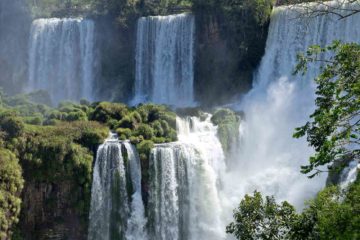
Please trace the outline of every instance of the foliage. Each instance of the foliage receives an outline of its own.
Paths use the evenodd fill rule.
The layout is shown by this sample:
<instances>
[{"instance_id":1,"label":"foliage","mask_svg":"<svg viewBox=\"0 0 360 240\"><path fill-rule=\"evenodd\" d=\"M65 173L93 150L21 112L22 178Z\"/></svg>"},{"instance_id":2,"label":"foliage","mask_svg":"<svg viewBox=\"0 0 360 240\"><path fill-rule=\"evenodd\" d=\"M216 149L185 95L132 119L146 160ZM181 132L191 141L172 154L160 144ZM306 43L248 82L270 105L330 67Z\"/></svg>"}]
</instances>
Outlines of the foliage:
<instances>
[{"instance_id":1,"label":"foliage","mask_svg":"<svg viewBox=\"0 0 360 240\"><path fill-rule=\"evenodd\" d=\"M229 109L217 109L211 119L212 123L218 126L218 133L219 139L221 143L225 153L229 153L234 143L236 143L238 136L238 131L240 122L240 118L236 113Z\"/></svg>"},{"instance_id":2,"label":"foliage","mask_svg":"<svg viewBox=\"0 0 360 240\"><path fill-rule=\"evenodd\" d=\"M18 218L20 211L21 207L21 203L20 194L23 187L24 181L22 175L22 170L15 155L8 150L1 148L0 151L0 239L6 239L11 236L11 230L12 226L18 222Z\"/></svg>"},{"instance_id":3,"label":"foliage","mask_svg":"<svg viewBox=\"0 0 360 240\"><path fill-rule=\"evenodd\" d=\"M322 240L335 239L359 239L360 219L360 178L358 175L358 179L346 189L341 189L337 186L330 186L320 191L314 199L310 201L302 213L296 213L291 205L286 202L277 205L273 197L266 197L265 203L260 193L255 192L253 197L246 195L240 204L239 208L234 211L234 222L227 225L227 232L233 234L239 239L281 239L304 240L313 240L318 239Z\"/></svg>"},{"instance_id":4,"label":"foliage","mask_svg":"<svg viewBox=\"0 0 360 240\"><path fill-rule=\"evenodd\" d=\"M235 221L229 224L226 229L226 232L232 234L239 239L253 240L262 239L266 240L277 239L287 239L291 228L290 224L296 216L295 210L293 206L286 202L281 203L280 205L276 203L274 197L266 197L265 201L260 193L255 191L253 196L246 195L244 199L240 202L239 208L234 211L234 217Z\"/></svg>"},{"instance_id":5,"label":"foliage","mask_svg":"<svg viewBox=\"0 0 360 240\"><path fill-rule=\"evenodd\" d=\"M7 139L10 139L18 137L22 135L24 128L24 124L22 120L13 113L11 112L2 112L4 113L0 114L0 127L1 131L5 132L6 134Z\"/></svg>"},{"instance_id":6,"label":"foliage","mask_svg":"<svg viewBox=\"0 0 360 240\"><path fill-rule=\"evenodd\" d=\"M359 231L360 227L360 189L359 178L347 191L343 191L337 186L333 186L326 188L320 192L314 200L310 201L309 206L301 215L300 226L305 226L306 231L302 231L300 237L298 231L294 233L295 239L358 239L360 235Z\"/></svg>"},{"instance_id":7,"label":"foliage","mask_svg":"<svg viewBox=\"0 0 360 240\"><path fill-rule=\"evenodd\" d=\"M117 103L103 102L98 103L93 105L94 109L90 117L91 120L98 121L103 123L107 123L110 119L115 119L119 120L123 118L128 112L126 105Z\"/></svg>"},{"instance_id":8,"label":"foliage","mask_svg":"<svg viewBox=\"0 0 360 240\"><path fill-rule=\"evenodd\" d=\"M117 132L122 140L130 139L137 147L142 163L144 179L147 175L148 157L155 143L161 143L169 141L176 141L176 115L166 107L148 104L132 108L120 103L100 102L91 104L83 99L80 104L69 102L62 102L56 109L37 102L42 99L35 94L26 94L9 97L1 94L0 117L0 150L5 147L7 152L0 151L0 164L3 158L7 164L1 164L0 170L13 164L12 159L18 157L21 168L12 167L15 173L18 169L23 170L23 176L26 182L26 186L24 190L25 197L23 213L27 218L29 214L37 214L41 211L48 212L55 207L57 212L53 214L49 213L46 217L49 221L63 221L62 211L69 211L78 216L86 225L90 203L92 172L92 165L97 148L108 135L110 129ZM11 200L17 201L20 190L12 195L3 193L0 174L0 206L1 234L10 234L10 229L17 221L20 205L14 210L3 204L11 195ZM44 189L40 188L50 188L55 190L43 195L40 206L34 205L26 197L36 196ZM9 216L10 212L16 214L4 223L4 216ZM67 202L63 210L56 207L63 204L65 198ZM42 225L43 219L29 224ZM26 208L33 208L31 213Z\"/></svg>"},{"instance_id":9,"label":"foliage","mask_svg":"<svg viewBox=\"0 0 360 240\"><path fill-rule=\"evenodd\" d=\"M309 160L309 165L301 167L303 173L311 173L310 178L321 172L317 167L330 164L349 158L356 160L360 158L360 90L360 45L353 43L342 43L335 41L331 45L324 48L317 46L310 47L306 54L298 57L299 62L296 69L296 73L307 70L308 63L312 63L319 62L323 64L320 75L315 79L317 86L316 92L317 96L316 101L316 111L310 116L311 120L301 127L297 128L294 137L298 138L306 136L309 143L314 148L316 152ZM324 59L320 56L328 52L332 53L331 57Z\"/></svg>"}]
</instances>

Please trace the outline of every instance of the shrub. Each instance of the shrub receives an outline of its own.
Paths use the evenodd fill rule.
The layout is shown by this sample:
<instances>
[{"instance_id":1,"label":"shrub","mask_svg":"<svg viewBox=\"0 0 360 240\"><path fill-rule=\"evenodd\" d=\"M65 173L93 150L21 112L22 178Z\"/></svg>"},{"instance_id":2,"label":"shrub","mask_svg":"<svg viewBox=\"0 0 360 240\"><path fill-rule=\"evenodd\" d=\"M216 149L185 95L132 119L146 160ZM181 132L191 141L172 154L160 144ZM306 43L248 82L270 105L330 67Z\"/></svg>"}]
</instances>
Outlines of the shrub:
<instances>
[{"instance_id":1,"label":"shrub","mask_svg":"<svg viewBox=\"0 0 360 240\"><path fill-rule=\"evenodd\" d=\"M131 135L132 137L132 133L131 129L127 128L119 128L115 130L117 131L115 132L119 135L117 136L123 136L126 138L121 140L130 139Z\"/></svg>"},{"instance_id":2,"label":"shrub","mask_svg":"<svg viewBox=\"0 0 360 240\"><path fill-rule=\"evenodd\" d=\"M148 125L144 124L140 124L136 131L136 135L138 136L142 136L145 138L143 139L149 140L153 138L154 134L154 130Z\"/></svg>"},{"instance_id":3,"label":"shrub","mask_svg":"<svg viewBox=\"0 0 360 240\"><path fill-rule=\"evenodd\" d=\"M4 116L0 117L0 126L3 131L6 132L8 137L11 138L19 137L23 132L24 128L24 124L22 120L18 117L14 116Z\"/></svg>"},{"instance_id":4,"label":"shrub","mask_svg":"<svg viewBox=\"0 0 360 240\"><path fill-rule=\"evenodd\" d=\"M92 114L91 119L97 121L105 123L109 120L113 118L114 119L120 120L125 116L128 114L128 109L125 104L115 103L105 102L101 102L96 105L95 104L95 109Z\"/></svg>"},{"instance_id":5,"label":"shrub","mask_svg":"<svg viewBox=\"0 0 360 240\"><path fill-rule=\"evenodd\" d=\"M151 123L151 125L154 130L154 134L158 137L160 137L164 136L165 131L164 130L162 127L161 122L158 120L154 121L156 122Z\"/></svg>"},{"instance_id":6,"label":"shrub","mask_svg":"<svg viewBox=\"0 0 360 240\"><path fill-rule=\"evenodd\" d=\"M122 128L126 128L133 129L134 127L132 120L130 117L131 116L126 116L121 120L119 122L118 127Z\"/></svg>"},{"instance_id":7,"label":"shrub","mask_svg":"<svg viewBox=\"0 0 360 240\"><path fill-rule=\"evenodd\" d=\"M154 143L150 140L145 140L141 142L136 146L140 156L142 156L142 160L147 160L149 155L150 155L151 150L154 148Z\"/></svg>"},{"instance_id":8,"label":"shrub","mask_svg":"<svg viewBox=\"0 0 360 240\"><path fill-rule=\"evenodd\" d=\"M22 171L20 166L16 157L13 153L8 150L0 149L0 239L10 239L11 233L11 227L18 222L18 218L20 211L21 207L21 203L20 194L22 190L24 182L22 175Z\"/></svg>"},{"instance_id":9,"label":"shrub","mask_svg":"<svg viewBox=\"0 0 360 240\"><path fill-rule=\"evenodd\" d=\"M76 111L72 112L69 112L66 118L67 121L87 121L87 116L85 112L81 111Z\"/></svg>"}]
</instances>

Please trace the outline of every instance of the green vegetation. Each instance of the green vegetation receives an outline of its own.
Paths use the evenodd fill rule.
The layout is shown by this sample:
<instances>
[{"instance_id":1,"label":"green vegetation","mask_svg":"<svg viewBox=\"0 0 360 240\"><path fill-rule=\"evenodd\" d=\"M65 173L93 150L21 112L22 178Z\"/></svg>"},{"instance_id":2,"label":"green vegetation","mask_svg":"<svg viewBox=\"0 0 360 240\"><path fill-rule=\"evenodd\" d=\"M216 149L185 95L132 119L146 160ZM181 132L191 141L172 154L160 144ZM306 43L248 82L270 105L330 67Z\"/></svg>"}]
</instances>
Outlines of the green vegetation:
<instances>
[{"instance_id":1,"label":"green vegetation","mask_svg":"<svg viewBox=\"0 0 360 240\"><path fill-rule=\"evenodd\" d=\"M15 224L19 221L18 217L20 212L21 207L21 203L20 194L22 190L24 181L22 175L22 170L19 164L17 157L13 153L8 150L1 147L0 150L0 239L6 239L7 236L11 236L12 232L11 230L14 224Z\"/></svg>"},{"instance_id":2,"label":"green vegetation","mask_svg":"<svg viewBox=\"0 0 360 240\"><path fill-rule=\"evenodd\" d=\"M73 214L81 221L84 229L86 229L90 204L93 160L98 147L108 135L110 129L117 132L121 139L130 139L136 146L139 152L144 170L144 178L146 178L149 154L155 143L161 143L177 140L176 130L176 115L166 107L149 104L131 108L119 103L101 102L91 104L84 99L78 104L70 102L63 102L56 108L45 105L47 97L42 91L34 93L9 97L1 93L0 111L0 238L9 237L12 233L11 229L18 221L20 210L21 201L19 197L25 180L25 184L21 217L21 221L39 215L43 212L47 212L46 223L39 221L25 223L30 225L25 225L21 222L19 226L29 228L28 233L35 237L39 237L46 228L39 227L43 224L66 222L65 212ZM54 189L40 198L40 202L32 204L32 198L37 198L47 189ZM27 212L31 208L33 212Z\"/></svg>"},{"instance_id":3,"label":"green vegetation","mask_svg":"<svg viewBox=\"0 0 360 240\"><path fill-rule=\"evenodd\" d=\"M244 199L241 202L238 209L234 211L234 216L235 222L230 223L226 228L226 232L232 234L239 239L253 240L264 239L270 240L271 239L289 239L289 233L291 229L290 223L294 220L296 214L293 206L286 202L284 202L279 205L276 203L274 197L266 197L265 201L260 193L255 191L253 196L246 195Z\"/></svg>"},{"instance_id":4,"label":"green vegetation","mask_svg":"<svg viewBox=\"0 0 360 240\"><path fill-rule=\"evenodd\" d=\"M315 102L317 107L313 114L310 116L311 120L301 127L297 128L294 137L298 138L306 135L308 143L315 149L316 153L309 159L309 165L302 167L302 172L306 174L311 173L310 178L323 171L317 168L326 164L331 171L338 171L342 168L331 169L334 163L343 161L347 158L354 159L360 159L360 122L359 118L360 114L360 45L353 43L341 43L336 41L325 49L318 46L311 46L305 55L299 55L299 63L295 72L301 71L306 72L308 63L321 62L325 64L320 75L315 80L317 87L316 91L317 97ZM331 52L333 56L327 59L320 58L320 53Z\"/></svg>"},{"instance_id":5,"label":"green vegetation","mask_svg":"<svg viewBox=\"0 0 360 240\"><path fill-rule=\"evenodd\" d=\"M319 192L315 199L310 201L301 214L296 213L293 206L286 202L279 204L276 203L273 197L266 197L265 202L260 193L255 192L253 196L246 195L241 202L239 207L234 213L234 221L227 226L227 232L233 234L239 239L282 239L303 240L318 239L322 240L335 239L358 239L360 235L359 231L360 227L360 178L358 177L357 181L351 185L348 190L343 191L337 186L330 186Z\"/></svg>"},{"instance_id":6,"label":"green vegetation","mask_svg":"<svg viewBox=\"0 0 360 240\"><path fill-rule=\"evenodd\" d=\"M349 159L359 159L360 155L360 71L360 45L353 43L341 43L336 41L332 44L324 48L317 46L310 47L306 54L298 56L299 63L295 72L306 72L309 63L320 62L323 66L320 74L315 80L317 87L316 91L317 97L315 101L316 107L314 113L310 116L311 120L301 127L297 128L294 137L298 138L306 136L309 143L315 150L315 154L310 157L309 165L302 167L302 173L306 174L310 173L310 178L324 171L318 168L326 165L332 173L341 171ZM239 239L293 239L297 240L316 239L360 239L360 174L355 181L347 189L341 189L337 185L328 186L317 194L316 198L310 201L301 214L295 213L292 206L285 202L280 205L276 204L273 197L266 197L265 204L260 193L255 192L254 197L247 195L241 202L239 207L234 213L234 222L227 227L227 232L233 234ZM331 52L328 58L323 58L323 53Z\"/></svg>"},{"instance_id":7,"label":"green vegetation","mask_svg":"<svg viewBox=\"0 0 360 240\"><path fill-rule=\"evenodd\" d=\"M213 124L218 126L218 136L223 148L224 152L229 155L231 148L237 141L240 122L240 118L236 113L229 109L219 109L217 110L216 110L211 119L211 120Z\"/></svg>"},{"instance_id":8,"label":"green vegetation","mask_svg":"<svg viewBox=\"0 0 360 240\"><path fill-rule=\"evenodd\" d=\"M121 140L130 139L135 144L142 142L144 140L152 141L154 143L160 143L176 141L177 140L176 129L176 114L165 106L149 104L140 105L136 108L130 108L123 104L104 102L99 103L92 104L93 109L89 115L89 120L97 121L108 125L110 129L116 131Z\"/></svg>"}]
</instances>

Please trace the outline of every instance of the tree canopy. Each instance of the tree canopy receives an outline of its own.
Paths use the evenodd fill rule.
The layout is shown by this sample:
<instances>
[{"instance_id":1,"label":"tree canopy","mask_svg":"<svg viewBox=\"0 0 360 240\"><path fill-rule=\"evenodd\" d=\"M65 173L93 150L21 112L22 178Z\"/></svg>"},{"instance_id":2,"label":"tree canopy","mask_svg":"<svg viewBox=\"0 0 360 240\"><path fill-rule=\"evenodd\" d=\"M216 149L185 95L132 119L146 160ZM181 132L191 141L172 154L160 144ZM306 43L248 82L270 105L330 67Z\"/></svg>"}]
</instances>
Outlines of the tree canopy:
<instances>
[{"instance_id":1,"label":"tree canopy","mask_svg":"<svg viewBox=\"0 0 360 240\"><path fill-rule=\"evenodd\" d=\"M316 106L314 113L310 116L311 120L307 122L304 126L297 128L294 137L298 138L306 136L309 143L316 151L314 155L310 157L308 165L302 167L302 172L306 174L310 173L310 178L323 171L320 166L326 165L330 168L333 163L342 161L345 159L359 160L360 154L360 45L355 43L342 43L336 40L334 43L324 48L317 46L310 47L306 54L298 56L299 62L295 73L305 72L309 63L320 62L324 65L319 76L315 80L317 86L316 93L317 97L315 102ZM331 57L327 58L322 57L325 52L331 53Z\"/></svg>"}]
</instances>

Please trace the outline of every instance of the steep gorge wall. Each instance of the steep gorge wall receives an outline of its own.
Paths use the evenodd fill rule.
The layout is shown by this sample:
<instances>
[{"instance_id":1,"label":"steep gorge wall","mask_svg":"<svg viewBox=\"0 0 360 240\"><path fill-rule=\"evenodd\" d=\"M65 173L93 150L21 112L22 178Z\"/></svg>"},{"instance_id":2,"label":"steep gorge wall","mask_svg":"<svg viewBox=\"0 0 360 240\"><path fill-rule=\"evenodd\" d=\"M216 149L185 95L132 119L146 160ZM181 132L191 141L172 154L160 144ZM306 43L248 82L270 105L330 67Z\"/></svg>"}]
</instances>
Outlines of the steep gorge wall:
<instances>
[{"instance_id":1,"label":"steep gorge wall","mask_svg":"<svg viewBox=\"0 0 360 240\"><path fill-rule=\"evenodd\" d=\"M40 240L75 239L81 240L86 238L87 233L86 222L70 202L74 199L82 199L82 192L73 192L73 183L70 181L55 184L51 183L41 183L33 181L31 182L26 182L22 196L22 213L20 217L20 228L24 239L33 240Z\"/></svg>"},{"instance_id":2,"label":"steep gorge wall","mask_svg":"<svg viewBox=\"0 0 360 240\"><path fill-rule=\"evenodd\" d=\"M229 26L229 19L226 18L223 13L215 12L210 13L206 12L197 11L194 12L196 24L195 31L194 70L194 91L195 99L200 105L207 106L219 105L228 102L234 97L247 92L251 88L252 84L253 73L257 66L264 52L268 27L268 23L261 27L250 21L248 16L244 16L239 18ZM98 32L98 39L101 55L100 59L101 69L101 76L98 81L97 94L102 99L106 99L127 102L135 95L135 49L137 37L136 18L131 25L126 26L122 26L108 18L100 18L96 20ZM242 25L241 29L236 29L238 25Z\"/></svg>"},{"instance_id":3,"label":"steep gorge wall","mask_svg":"<svg viewBox=\"0 0 360 240\"><path fill-rule=\"evenodd\" d=\"M95 94L98 99L123 102L127 102L132 98L135 79L135 56L136 34L136 19L129 21L132 24L124 26L118 23L112 18L108 16L103 16L101 17L95 18L97 45L99 49L99 67L100 71L99 76L95 85Z\"/></svg>"},{"instance_id":4,"label":"steep gorge wall","mask_svg":"<svg viewBox=\"0 0 360 240\"><path fill-rule=\"evenodd\" d=\"M228 103L232 98L245 93L252 87L253 72L257 68L265 49L268 27L268 22L262 26L258 26L248 15L242 15L233 19L222 12L205 12L200 11L196 13L196 40L195 81L195 88L197 100L203 105L208 106Z\"/></svg>"}]
</instances>

